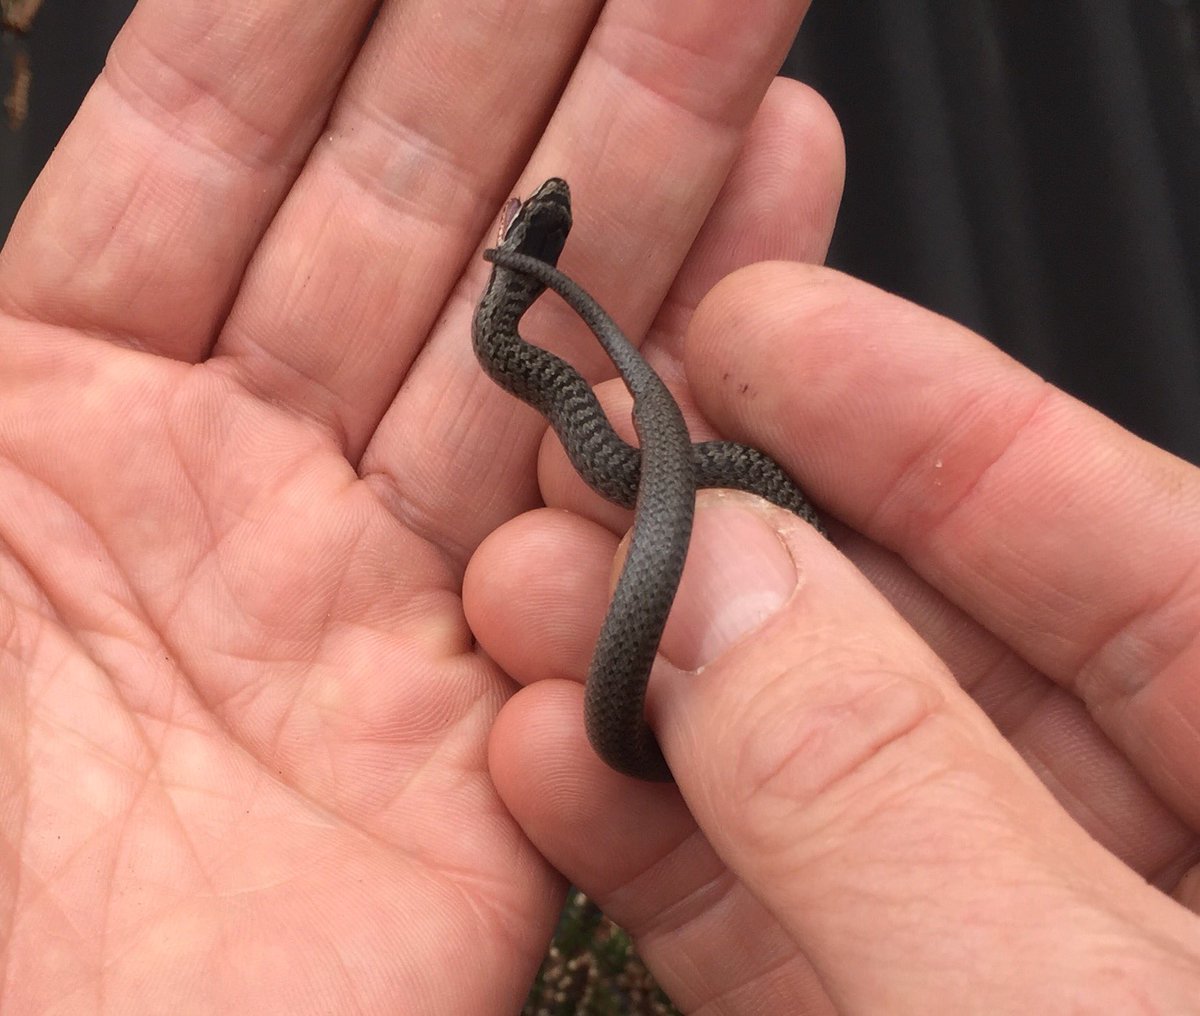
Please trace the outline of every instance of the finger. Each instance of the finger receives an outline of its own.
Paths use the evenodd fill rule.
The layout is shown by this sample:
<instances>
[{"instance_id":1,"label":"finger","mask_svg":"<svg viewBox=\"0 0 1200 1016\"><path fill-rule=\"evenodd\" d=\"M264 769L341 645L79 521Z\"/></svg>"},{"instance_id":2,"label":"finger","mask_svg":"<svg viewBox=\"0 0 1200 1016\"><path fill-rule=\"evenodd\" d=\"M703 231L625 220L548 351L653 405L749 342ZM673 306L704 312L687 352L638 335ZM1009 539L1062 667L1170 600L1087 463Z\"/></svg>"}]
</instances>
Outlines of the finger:
<instances>
[{"instance_id":1,"label":"finger","mask_svg":"<svg viewBox=\"0 0 1200 1016\"><path fill-rule=\"evenodd\" d=\"M542 682L512 700L493 732L489 762L499 791L540 852L639 937L639 947L674 994L673 971L704 969L703 995L714 998L744 986L747 1012L769 1012L780 987L752 966L742 982L718 957L750 936L775 957L787 991L810 998L818 983L830 990L841 1011L932 1011L930 990L952 1011L1055 1011L1031 998L1023 1010L1006 992L1046 980L1045 956L1054 956L1053 977L1072 987L1093 982L1098 956L1132 929L1136 960L1181 933L1177 914L1069 822L912 634L869 592L875 610L863 610L869 587L815 539L811 544L833 558L818 569L804 557L799 587L791 557L779 564L780 538L753 509L748 528L734 497L704 494L684 580L652 685L654 714L675 772L732 876L724 872L701 837L684 840L665 790L624 780L598 766L582 734L580 693L563 682ZM547 659L537 628L593 629L603 608L564 601L554 613L546 609L564 570L535 539L539 527L571 517L545 511L515 521L484 543L467 573L468 618L486 650L523 677L581 676L586 654L560 643ZM783 749L795 733L798 747L783 760L806 795L793 806L798 826L771 809L793 803L799 792L769 794L759 810L740 776L776 769L771 749ZM577 518L550 536L579 549L577 566L601 584L612 539ZM1063 918L1014 951L1011 926L1030 910ZM962 977L962 954L991 956L1005 978ZM906 647L932 669L912 676L896 665ZM902 707L936 701L938 712L910 725ZM927 682L907 696L889 691L910 676ZM761 625L772 595L788 615ZM811 665L819 672L797 689L786 684ZM882 620L895 629L863 636L859 627ZM516 573L510 586L486 590L505 569ZM748 656L736 673L726 673L725 655ZM1100 897L1079 903L1080 887L1100 887ZM831 597L822 582L854 580ZM927 993L895 994L897 984ZM835 636L847 643L833 648L821 641ZM861 967L873 967L864 992ZM694 677L677 671L703 666Z\"/></svg>"},{"instance_id":2,"label":"finger","mask_svg":"<svg viewBox=\"0 0 1200 1016\"><path fill-rule=\"evenodd\" d=\"M682 338L688 321L700 301L717 282L739 268L762 261L779 260L822 263L831 241L844 185L845 153L840 126L831 108L820 95L804 84L783 77L774 79L751 123L743 144L711 214L707 218L672 287L668 300L647 334L644 350L662 369L669 355L675 375L681 375Z\"/></svg>"},{"instance_id":3,"label":"finger","mask_svg":"<svg viewBox=\"0 0 1200 1016\"><path fill-rule=\"evenodd\" d=\"M920 575L1034 666L1082 698L1093 716L1151 784L1194 827L1200 824L1200 693L1192 676L1200 663L1196 603L1200 602L1200 488L1194 468L1130 435L1105 418L1049 386L973 334L937 316L842 276L800 266L772 265L751 269L723 285L697 313L688 349L689 378L704 395L703 406L722 428L742 437L755 419L755 440L792 469L833 513L904 558Z\"/></svg>"},{"instance_id":4,"label":"finger","mask_svg":"<svg viewBox=\"0 0 1200 1016\"><path fill-rule=\"evenodd\" d=\"M443 0L384 6L342 91L323 137L281 210L249 274L217 350L246 386L266 399L320 420L333 430L355 460L438 317L463 266L484 233L493 232L498 209L541 130L591 28L600 3L536 5L516 2L465 6Z\"/></svg>"},{"instance_id":5,"label":"finger","mask_svg":"<svg viewBox=\"0 0 1200 1016\"><path fill-rule=\"evenodd\" d=\"M837 541L840 548L920 634L1065 809L1096 840L1157 886L1169 891L1196 860L1200 846L1193 831L1159 799L1071 695L1040 675L916 576L893 555L849 533ZM541 510L518 517L484 542L473 558L467 574L466 597L469 623L498 664L523 683L566 677L582 682L610 596L617 537L573 513ZM617 528L619 519L602 518L600 525Z\"/></svg>"},{"instance_id":6,"label":"finger","mask_svg":"<svg viewBox=\"0 0 1200 1016\"><path fill-rule=\"evenodd\" d=\"M470 559L463 580L464 611L471 630L500 668L524 684L563 676L582 681L608 600L607 580L617 543L616 537L579 517L563 511L544 509L519 515L489 536Z\"/></svg>"},{"instance_id":7,"label":"finger","mask_svg":"<svg viewBox=\"0 0 1200 1016\"><path fill-rule=\"evenodd\" d=\"M916 575L900 558L855 533L839 534L838 546L930 647L1068 813L1093 838L1153 884L1168 891L1177 885L1183 872L1200 857L1200 843L1194 831L1157 796L1124 755L1096 725L1079 699L1046 678Z\"/></svg>"},{"instance_id":8,"label":"finger","mask_svg":"<svg viewBox=\"0 0 1200 1016\"><path fill-rule=\"evenodd\" d=\"M718 854L805 951L841 1012L1012 1011L1104 1010L1117 986L1140 985L1166 1011L1200 987L1200 966L1193 953L1196 919L1144 883L1073 824L928 649L835 549L797 519L738 495L702 508L718 516L723 538L701 543L702 563L680 594L673 623L696 632L690 658L672 657L695 674L664 674L651 686L659 736L685 799ZM989 956L988 969L962 964L964 956Z\"/></svg>"},{"instance_id":9,"label":"finger","mask_svg":"<svg viewBox=\"0 0 1200 1016\"><path fill-rule=\"evenodd\" d=\"M689 1012L720 1003L730 1012L758 1013L777 1011L825 1012L829 1004L803 955L756 898L729 876L672 788L627 780L607 768L590 749L582 726L582 680L607 599L608 577L617 540L612 534L569 513L545 510L517 517L486 540L472 558L464 582L464 605L470 624L490 656L529 686L506 705L492 731L488 761L498 792L541 854L601 905L605 913L636 937L639 949L677 1005Z\"/></svg>"},{"instance_id":10,"label":"finger","mask_svg":"<svg viewBox=\"0 0 1200 1016\"><path fill-rule=\"evenodd\" d=\"M243 4L141 0L113 45L105 68L27 199L0 256L0 307L13 315L78 328L173 357L196 361L209 348L261 235L320 131L337 86L375 4L362 1L298 4L282 0Z\"/></svg>"},{"instance_id":11,"label":"finger","mask_svg":"<svg viewBox=\"0 0 1200 1016\"><path fill-rule=\"evenodd\" d=\"M523 690L504 707L492 731L489 754L492 777L500 795L540 853L599 904L607 915L636 938L638 950L680 1011L758 1014L787 1013L821 1014L835 1012L812 968L779 923L728 871L697 827L674 788L628 780L609 769L586 747L580 686L565 681L546 681Z\"/></svg>"},{"instance_id":12,"label":"finger","mask_svg":"<svg viewBox=\"0 0 1200 1016\"><path fill-rule=\"evenodd\" d=\"M756 0L752 5L680 0L651 5L624 0L608 4L526 174L531 182L557 171L571 181L577 215L563 265L604 300L619 292L629 298L615 311L634 336L640 336L659 306L730 168L743 136L806 5L800 0ZM402 387L362 464L404 517L464 558L497 523L538 502L532 469L544 422L493 384L480 371L467 342L468 319L484 283L485 264L477 263ZM531 341L565 353L564 341L575 342L567 356L587 373L601 362L593 341L575 322L560 335L543 328L570 318L548 301L536 308L524 332Z\"/></svg>"}]
</instances>

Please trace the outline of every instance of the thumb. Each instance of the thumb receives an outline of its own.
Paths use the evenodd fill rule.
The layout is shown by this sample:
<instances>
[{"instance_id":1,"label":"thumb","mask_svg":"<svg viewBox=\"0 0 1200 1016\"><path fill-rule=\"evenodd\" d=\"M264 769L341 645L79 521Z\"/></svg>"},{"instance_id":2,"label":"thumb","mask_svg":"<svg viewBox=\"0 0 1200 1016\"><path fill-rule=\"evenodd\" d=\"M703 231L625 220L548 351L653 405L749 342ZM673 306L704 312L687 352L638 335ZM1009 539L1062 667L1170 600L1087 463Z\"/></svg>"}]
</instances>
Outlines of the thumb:
<instances>
[{"instance_id":1,"label":"thumb","mask_svg":"<svg viewBox=\"0 0 1200 1016\"><path fill-rule=\"evenodd\" d=\"M651 685L658 735L689 807L723 861L790 934L841 1011L894 1012L1122 1011L1121 998L1188 1008L1200 994L1193 916L1146 884L1077 827L931 651L883 598L835 549L805 524L750 497L704 493L686 573L662 650L675 666L698 674L673 674Z\"/></svg>"}]
</instances>

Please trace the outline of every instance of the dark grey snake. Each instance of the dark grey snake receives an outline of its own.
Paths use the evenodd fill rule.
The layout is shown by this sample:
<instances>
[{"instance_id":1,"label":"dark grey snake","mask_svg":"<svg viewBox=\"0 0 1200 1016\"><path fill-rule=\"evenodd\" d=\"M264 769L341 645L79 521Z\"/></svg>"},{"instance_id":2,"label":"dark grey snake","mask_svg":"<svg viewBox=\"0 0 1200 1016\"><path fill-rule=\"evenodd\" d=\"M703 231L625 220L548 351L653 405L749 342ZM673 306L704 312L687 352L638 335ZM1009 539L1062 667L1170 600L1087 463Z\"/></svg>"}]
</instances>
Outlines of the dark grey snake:
<instances>
[{"instance_id":1,"label":"dark grey snake","mask_svg":"<svg viewBox=\"0 0 1200 1016\"><path fill-rule=\"evenodd\" d=\"M729 487L759 495L821 528L816 514L797 486L772 459L754 448L726 441L691 442L681 412L668 389L596 301L555 267L572 224L569 190L563 179L551 178L514 212L497 248L483 252L494 267L473 319L473 344L480 364L498 385L538 410L554 429L579 475L604 498L635 510L631 543L590 663L585 690L585 723L589 739L599 756L616 771L647 780L671 780L671 773L643 713L650 671L684 565L691 533L696 488ZM582 317L609 355L634 399L633 418L641 449L629 445L614 432L587 381L564 360L523 340L517 331L520 318L547 287L553 289Z\"/></svg>"}]
</instances>

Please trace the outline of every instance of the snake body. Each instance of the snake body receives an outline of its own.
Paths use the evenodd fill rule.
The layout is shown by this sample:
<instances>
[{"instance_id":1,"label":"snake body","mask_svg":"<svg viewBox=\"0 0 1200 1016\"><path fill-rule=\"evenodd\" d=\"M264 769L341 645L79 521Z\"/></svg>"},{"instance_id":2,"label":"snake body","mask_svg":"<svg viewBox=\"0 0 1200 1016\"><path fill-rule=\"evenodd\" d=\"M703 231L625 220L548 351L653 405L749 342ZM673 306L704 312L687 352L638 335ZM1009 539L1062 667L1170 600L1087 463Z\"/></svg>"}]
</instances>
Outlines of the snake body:
<instances>
[{"instance_id":1,"label":"snake body","mask_svg":"<svg viewBox=\"0 0 1200 1016\"><path fill-rule=\"evenodd\" d=\"M569 189L563 179L551 178L520 206L496 248L483 252L494 267L473 319L473 346L482 368L497 384L541 413L558 435L575 469L596 492L621 506L634 508L634 524L628 552L596 644L585 687L585 724L590 742L601 758L617 771L646 780L671 780L671 773L644 715L645 694L652 665L681 575L690 537L697 488L726 486L759 495L821 528L817 515L798 487L770 457L752 447L725 441L691 442L681 412L666 386L595 300L556 267L572 223ZM633 418L641 448L630 446L613 429L588 383L570 364L548 351L525 341L518 332L519 320L546 288L552 288L585 321L609 355L634 399Z\"/></svg>"}]
</instances>

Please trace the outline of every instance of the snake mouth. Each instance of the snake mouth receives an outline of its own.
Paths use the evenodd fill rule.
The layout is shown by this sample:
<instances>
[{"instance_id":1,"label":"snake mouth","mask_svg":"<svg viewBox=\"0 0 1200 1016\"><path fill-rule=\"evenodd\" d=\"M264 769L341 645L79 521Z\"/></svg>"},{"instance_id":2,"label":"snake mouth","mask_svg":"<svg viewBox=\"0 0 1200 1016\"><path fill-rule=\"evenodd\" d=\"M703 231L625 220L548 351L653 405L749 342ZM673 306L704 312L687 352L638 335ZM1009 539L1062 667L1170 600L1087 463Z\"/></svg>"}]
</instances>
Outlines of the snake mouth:
<instances>
[{"instance_id":1,"label":"snake mouth","mask_svg":"<svg viewBox=\"0 0 1200 1016\"><path fill-rule=\"evenodd\" d=\"M503 246L513 251L528 255L550 264L556 264L564 246L572 224L570 193L567 183L559 178L549 178L517 210L504 234Z\"/></svg>"}]
</instances>

